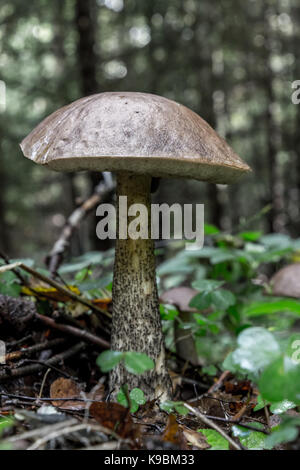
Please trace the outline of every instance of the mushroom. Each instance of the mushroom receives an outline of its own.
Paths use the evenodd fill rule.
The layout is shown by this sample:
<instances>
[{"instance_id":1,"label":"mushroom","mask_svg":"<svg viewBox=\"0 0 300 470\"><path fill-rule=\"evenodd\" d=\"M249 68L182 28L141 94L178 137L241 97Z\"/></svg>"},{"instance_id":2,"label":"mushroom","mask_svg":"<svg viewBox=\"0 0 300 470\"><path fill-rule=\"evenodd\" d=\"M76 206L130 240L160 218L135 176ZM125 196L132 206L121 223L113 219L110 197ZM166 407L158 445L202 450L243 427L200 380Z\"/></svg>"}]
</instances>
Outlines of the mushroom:
<instances>
[{"instance_id":1,"label":"mushroom","mask_svg":"<svg viewBox=\"0 0 300 470\"><path fill-rule=\"evenodd\" d=\"M150 213L152 177L179 177L226 184L234 182L250 169L215 132L202 118L184 106L163 97L142 93L108 92L85 97L58 110L41 122L20 144L24 155L36 162L58 171L77 171L82 170L115 172L117 180L117 196L128 196L128 206L135 203L144 204ZM113 288L113 303L111 349L121 351L135 351L145 353L153 359L155 367L141 376L131 375L121 363L110 373L110 389L114 398L121 385L126 383L130 389L136 387L142 388L148 399L159 398L164 399L171 395L171 384L166 367L155 272L154 240L149 239L123 239L119 237L116 242Z\"/></svg>"},{"instance_id":2,"label":"mushroom","mask_svg":"<svg viewBox=\"0 0 300 470\"><path fill-rule=\"evenodd\" d=\"M278 271L271 279L270 284L272 288L272 294L278 296L292 297L296 298L300 298L300 263L294 263L286 266Z\"/></svg>"},{"instance_id":3,"label":"mushroom","mask_svg":"<svg viewBox=\"0 0 300 470\"><path fill-rule=\"evenodd\" d=\"M189 323L195 322L193 315L197 310L189 306L190 301L200 292L196 290L188 287L180 286L169 289L160 296L160 303L173 305L179 310L179 318L182 322ZM196 366L200 364L191 328L185 329L181 328L179 322L175 322L174 330L175 344L177 354L183 359L190 362L191 364Z\"/></svg>"}]
</instances>

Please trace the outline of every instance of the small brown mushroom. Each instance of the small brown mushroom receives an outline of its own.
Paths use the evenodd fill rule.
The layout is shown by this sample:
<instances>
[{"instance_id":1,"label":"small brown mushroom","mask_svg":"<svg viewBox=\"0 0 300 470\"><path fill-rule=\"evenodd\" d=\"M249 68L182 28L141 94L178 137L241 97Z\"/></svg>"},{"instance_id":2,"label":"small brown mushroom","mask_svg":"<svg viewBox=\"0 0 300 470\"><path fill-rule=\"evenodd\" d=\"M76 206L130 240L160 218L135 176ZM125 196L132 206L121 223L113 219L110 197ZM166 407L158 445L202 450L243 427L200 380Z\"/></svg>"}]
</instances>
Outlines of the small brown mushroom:
<instances>
[{"instance_id":1,"label":"small brown mushroom","mask_svg":"<svg viewBox=\"0 0 300 470\"><path fill-rule=\"evenodd\" d=\"M21 147L25 156L36 162L58 171L75 171L84 170L117 172L117 196L128 196L128 206L134 203L143 203L150 216L151 193L150 189L152 177L181 177L226 184L235 182L250 169L202 118L184 106L163 97L143 93L116 92L99 94L83 98L58 110L44 120L23 140ZM122 365L116 367L110 375L110 387L115 395L122 384L127 383L129 388L140 387L148 398L167 398L171 391L170 381L166 368L155 273L154 241L147 239L117 239L116 245L113 290L113 310L111 344L113 350L144 352L154 360L155 369L140 376L135 376L126 371Z\"/></svg>"},{"instance_id":2,"label":"small brown mushroom","mask_svg":"<svg viewBox=\"0 0 300 470\"><path fill-rule=\"evenodd\" d=\"M161 303L173 305L179 310L179 319L183 322L188 323L192 323L195 321L193 315L197 310L189 306L190 301L200 292L188 287L181 286L172 288L164 292L160 297ZM175 321L174 331L175 345L178 356L196 366L200 364L194 339L190 328L186 329L181 328L179 323Z\"/></svg>"},{"instance_id":3,"label":"small brown mushroom","mask_svg":"<svg viewBox=\"0 0 300 470\"><path fill-rule=\"evenodd\" d=\"M294 263L286 266L278 271L271 279L270 283L272 290L272 294L278 296L292 297L296 298L300 298L300 263Z\"/></svg>"}]
</instances>

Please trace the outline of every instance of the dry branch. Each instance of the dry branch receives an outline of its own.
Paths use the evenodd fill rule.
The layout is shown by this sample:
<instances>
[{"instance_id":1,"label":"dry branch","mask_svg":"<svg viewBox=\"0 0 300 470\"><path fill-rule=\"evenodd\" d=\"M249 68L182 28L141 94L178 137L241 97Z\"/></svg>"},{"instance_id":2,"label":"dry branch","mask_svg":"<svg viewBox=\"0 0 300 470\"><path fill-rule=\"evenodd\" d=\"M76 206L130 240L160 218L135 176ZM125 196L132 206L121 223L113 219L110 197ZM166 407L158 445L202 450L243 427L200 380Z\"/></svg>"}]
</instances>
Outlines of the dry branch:
<instances>
[{"instance_id":1,"label":"dry branch","mask_svg":"<svg viewBox=\"0 0 300 470\"><path fill-rule=\"evenodd\" d=\"M75 355L85 347L85 343L80 342L67 350L54 356L44 363L42 364L34 364L14 369L10 369L9 372L4 372L0 371L0 383L13 379L30 375L34 373L38 372L46 367L49 367L55 364L57 364Z\"/></svg>"},{"instance_id":2,"label":"dry branch","mask_svg":"<svg viewBox=\"0 0 300 470\"><path fill-rule=\"evenodd\" d=\"M96 187L93 194L78 207L69 217L58 239L55 243L50 253L46 258L46 264L51 274L51 278L57 276L57 271L64 258L64 254L70 245L70 241L74 232L79 226L83 219L102 201L106 200L114 191L115 187L110 173L104 172L103 175L104 180L99 183Z\"/></svg>"},{"instance_id":3,"label":"dry branch","mask_svg":"<svg viewBox=\"0 0 300 470\"><path fill-rule=\"evenodd\" d=\"M99 337L94 335L88 331L77 328L70 325L64 325L56 322L52 319L43 315L36 314L36 318L41 321L49 327L63 332L72 336L78 337L84 341L92 343L97 345L105 349L109 349L111 344L107 341Z\"/></svg>"}]
</instances>

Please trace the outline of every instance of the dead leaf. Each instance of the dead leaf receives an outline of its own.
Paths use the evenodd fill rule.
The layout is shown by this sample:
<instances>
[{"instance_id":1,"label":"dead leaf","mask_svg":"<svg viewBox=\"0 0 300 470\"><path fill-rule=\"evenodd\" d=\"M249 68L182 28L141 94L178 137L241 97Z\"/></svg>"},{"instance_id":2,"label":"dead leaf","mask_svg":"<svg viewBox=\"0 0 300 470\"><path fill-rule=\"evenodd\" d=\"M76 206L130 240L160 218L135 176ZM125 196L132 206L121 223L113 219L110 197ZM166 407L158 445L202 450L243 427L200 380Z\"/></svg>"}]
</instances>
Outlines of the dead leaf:
<instances>
[{"instance_id":1,"label":"dead leaf","mask_svg":"<svg viewBox=\"0 0 300 470\"><path fill-rule=\"evenodd\" d=\"M180 444L179 431L179 426L176 420L176 416L172 414L170 414L168 418L167 426L166 427L163 436L163 440L166 441L170 442L174 444L179 445Z\"/></svg>"},{"instance_id":2,"label":"dead leaf","mask_svg":"<svg viewBox=\"0 0 300 470\"><path fill-rule=\"evenodd\" d=\"M105 427L112 430L116 433L121 437L135 440L138 437L139 433L138 427L133 423L129 410L117 403L101 402L91 403L90 409L90 413L93 418L100 424Z\"/></svg>"},{"instance_id":3,"label":"dead leaf","mask_svg":"<svg viewBox=\"0 0 300 470\"><path fill-rule=\"evenodd\" d=\"M228 381L224 382L225 392L232 395L237 395L246 396L250 394L252 394L252 386L250 381L248 380L244 380L240 381L233 381L235 382Z\"/></svg>"},{"instance_id":4,"label":"dead leaf","mask_svg":"<svg viewBox=\"0 0 300 470\"><path fill-rule=\"evenodd\" d=\"M66 302L70 300L68 296L59 291L53 287L46 287L46 283L37 284L32 281L31 280L30 287L24 286L22 287L21 292L25 295L29 296L33 296L43 300L51 300L59 302ZM81 295L79 289L75 286L70 285L66 287L73 293L77 295Z\"/></svg>"},{"instance_id":5,"label":"dead leaf","mask_svg":"<svg viewBox=\"0 0 300 470\"><path fill-rule=\"evenodd\" d=\"M75 382L70 379L63 378L59 378L52 383L50 387L50 397L55 399L56 398L79 398L81 391L80 387ZM53 400L52 404L57 407L67 409L74 409L78 410L86 407L86 403L82 402L75 401L69 400L71 401L57 401Z\"/></svg>"},{"instance_id":6,"label":"dead leaf","mask_svg":"<svg viewBox=\"0 0 300 470\"><path fill-rule=\"evenodd\" d=\"M183 426L180 426L180 428L184 437L189 445L193 447L196 447L203 450L209 448L210 448L210 446L207 442L205 437L203 434L196 431L191 430Z\"/></svg>"},{"instance_id":7,"label":"dead leaf","mask_svg":"<svg viewBox=\"0 0 300 470\"><path fill-rule=\"evenodd\" d=\"M170 370L169 369L169 373L172 383L172 389L175 390L177 386L181 386L182 384L182 377L176 373Z\"/></svg>"},{"instance_id":8,"label":"dead leaf","mask_svg":"<svg viewBox=\"0 0 300 470\"><path fill-rule=\"evenodd\" d=\"M93 299L92 302L94 305L98 306L103 309L106 310L108 310L109 305L112 303L112 298L106 297L108 298L101 298Z\"/></svg>"}]
</instances>

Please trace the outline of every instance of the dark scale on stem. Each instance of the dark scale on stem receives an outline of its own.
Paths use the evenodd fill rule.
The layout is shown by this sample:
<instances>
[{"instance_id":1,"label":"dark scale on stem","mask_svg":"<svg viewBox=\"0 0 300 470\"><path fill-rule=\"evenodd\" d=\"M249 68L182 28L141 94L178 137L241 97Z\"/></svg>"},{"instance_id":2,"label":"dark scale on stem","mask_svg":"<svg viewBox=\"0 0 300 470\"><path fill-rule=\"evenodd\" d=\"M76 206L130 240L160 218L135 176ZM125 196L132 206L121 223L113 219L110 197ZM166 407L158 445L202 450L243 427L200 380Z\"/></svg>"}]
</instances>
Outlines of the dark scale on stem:
<instances>
[{"instance_id":1,"label":"dark scale on stem","mask_svg":"<svg viewBox=\"0 0 300 470\"><path fill-rule=\"evenodd\" d=\"M125 240L117 240L116 245L113 290L113 311L111 345L111 350L132 351L143 352L153 359L155 364L155 369L140 375L131 374L121 365L117 366L110 374L110 389L114 399L122 385L127 384L130 389L137 387L141 388L148 399L160 398L163 400L169 397L171 392L171 381L166 369L163 336L162 331L156 282L154 244L150 237L145 240L141 239L135 240L129 238ZM148 208L148 228L150 232L151 200L151 177L136 175L124 172L117 175L117 203L119 196L127 196L128 209L134 203L142 204ZM128 226L132 218L128 218Z\"/></svg>"}]
</instances>

